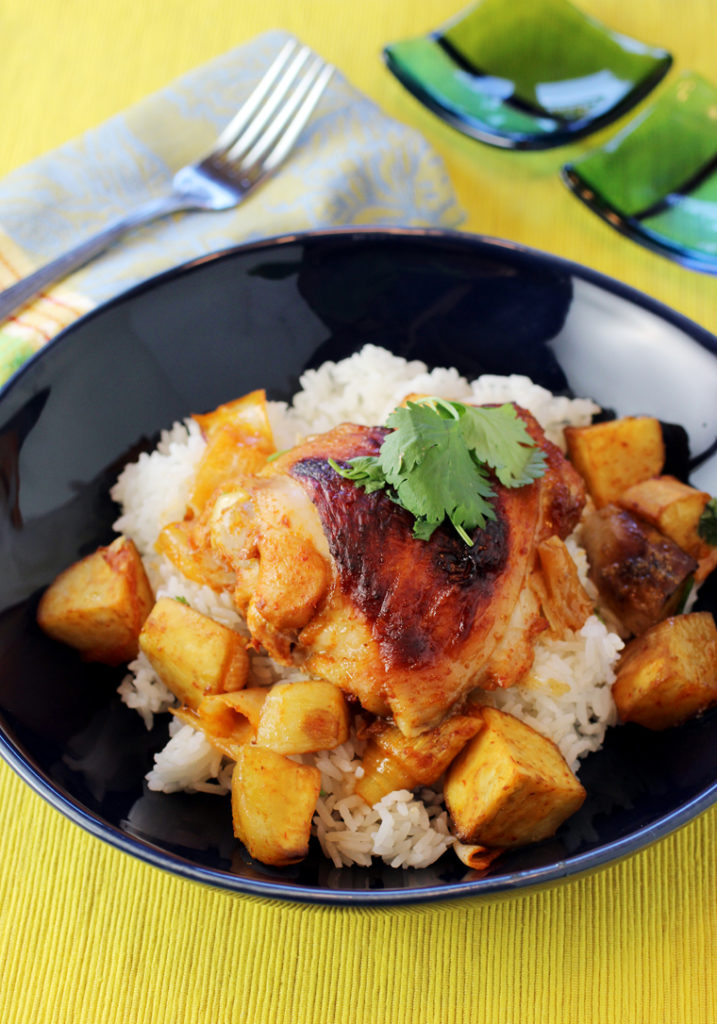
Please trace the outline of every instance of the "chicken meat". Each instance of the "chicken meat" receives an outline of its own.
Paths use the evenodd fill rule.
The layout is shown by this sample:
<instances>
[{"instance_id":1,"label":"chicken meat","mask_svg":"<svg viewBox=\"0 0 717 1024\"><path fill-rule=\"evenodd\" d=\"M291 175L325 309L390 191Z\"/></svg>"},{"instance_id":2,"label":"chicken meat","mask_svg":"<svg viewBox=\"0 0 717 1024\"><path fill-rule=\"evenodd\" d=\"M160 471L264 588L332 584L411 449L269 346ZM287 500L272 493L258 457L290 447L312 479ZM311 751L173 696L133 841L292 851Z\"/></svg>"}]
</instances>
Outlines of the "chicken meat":
<instances>
[{"instance_id":1,"label":"chicken meat","mask_svg":"<svg viewBox=\"0 0 717 1024\"><path fill-rule=\"evenodd\" d=\"M328 459L342 464L359 455L377 455L387 429L346 424L311 438L275 458L256 474L223 485L201 515L201 535L212 555L234 575L233 598L247 621L253 644L284 665L298 664L311 675L333 682L370 712L390 718L407 737L432 728L460 706L472 689L511 685L531 666L535 639L546 626L539 603L527 583L537 564L536 545L550 536L566 537L576 525L585 501L582 480L529 413L519 410L534 441L546 452L546 474L529 485L509 490L495 481L494 519L472 533L471 547L449 525L439 527L428 541L413 538L413 516L380 491L369 493L334 471Z\"/></svg>"}]
</instances>

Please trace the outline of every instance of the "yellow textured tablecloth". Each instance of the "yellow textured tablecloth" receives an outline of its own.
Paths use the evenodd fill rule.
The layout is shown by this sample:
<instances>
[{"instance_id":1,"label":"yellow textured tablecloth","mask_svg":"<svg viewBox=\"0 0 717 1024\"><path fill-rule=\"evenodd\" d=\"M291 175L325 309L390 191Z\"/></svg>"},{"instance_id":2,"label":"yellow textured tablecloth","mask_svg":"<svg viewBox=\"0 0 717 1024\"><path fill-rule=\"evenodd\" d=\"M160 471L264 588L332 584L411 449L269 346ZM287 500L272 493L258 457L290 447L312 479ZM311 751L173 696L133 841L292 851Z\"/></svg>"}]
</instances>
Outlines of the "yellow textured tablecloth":
<instances>
[{"instance_id":1,"label":"yellow textured tablecloth","mask_svg":"<svg viewBox=\"0 0 717 1024\"><path fill-rule=\"evenodd\" d=\"M233 1022L315 1024L450 1024L463 1021L478 1024L713 1024L717 1019L717 809L647 850L595 875L500 902L364 911L271 905L200 888L133 860L87 835L45 804L5 766L0 764L0 1020L5 1024L185 1024ZM270 28L290 30L338 65L351 82L395 118L418 129L442 157L468 218L464 229L513 239L573 259L635 285L717 332L717 280L673 265L618 236L574 199L557 177L559 164L600 142L600 135L565 149L539 154L509 154L466 140L423 110L390 76L379 59L382 44L436 26L461 8L450 0L204 0L154 0L146 5L132 0L4 0L0 6L3 54L0 64L0 176L98 123L183 73ZM628 34L671 49L678 69L693 68L715 79L713 0L640 0L583 0L581 7Z\"/></svg>"}]
</instances>

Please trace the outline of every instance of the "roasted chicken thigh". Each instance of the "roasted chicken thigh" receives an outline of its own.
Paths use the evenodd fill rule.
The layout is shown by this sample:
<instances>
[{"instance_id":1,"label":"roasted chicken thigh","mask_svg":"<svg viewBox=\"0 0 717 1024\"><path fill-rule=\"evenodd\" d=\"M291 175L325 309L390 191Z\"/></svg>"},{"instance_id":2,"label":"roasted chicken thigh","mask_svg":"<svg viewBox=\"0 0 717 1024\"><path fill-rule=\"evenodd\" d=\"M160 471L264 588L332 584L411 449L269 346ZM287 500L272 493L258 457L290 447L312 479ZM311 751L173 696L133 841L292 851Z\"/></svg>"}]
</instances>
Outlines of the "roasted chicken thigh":
<instances>
[{"instance_id":1,"label":"roasted chicken thigh","mask_svg":"<svg viewBox=\"0 0 717 1024\"><path fill-rule=\"evenodd\" d=\"M528 413L520 412L532 437L546 454L547 473L529 485L509 490L495 481L494 519L473 532L469 547L449 525L438 528L428 542L413 538L413 516L381 491L370 493L341 476L329 463L377 453L387 430L346 424L312 437L269 462L261 471L221 490L205 514L205 535L222 562L235 574L234 600L246 618L253 642L282 664L299 664L306 672L337 684L370 712L393 719L404 735L415 735L436 725L476 687L511 685L530 667L534 641L546 623L526 581L536 568L536 546L548 536L565 537L575 527L585 500L581 479Z\"/></svg>"}]
</instances>

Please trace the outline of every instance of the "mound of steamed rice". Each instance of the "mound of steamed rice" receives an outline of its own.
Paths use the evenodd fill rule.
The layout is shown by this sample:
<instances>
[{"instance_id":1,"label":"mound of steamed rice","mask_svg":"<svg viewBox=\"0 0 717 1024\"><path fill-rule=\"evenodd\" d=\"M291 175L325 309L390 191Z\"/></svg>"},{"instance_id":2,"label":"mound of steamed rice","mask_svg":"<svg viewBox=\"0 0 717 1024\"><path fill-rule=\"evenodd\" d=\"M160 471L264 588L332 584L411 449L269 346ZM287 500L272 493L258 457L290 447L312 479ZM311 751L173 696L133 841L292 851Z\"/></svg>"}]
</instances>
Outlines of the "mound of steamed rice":
<instances>
[{"instance_id":1,"label":"mound of steamed rice","mask_svg":"<svg viewBox=\"0 0 717 1024\"><path fill-rule=\"evenodd\" d=\"M292 403L269 403L270 416L278 450L290 447L309 434L323 432L345 421L368 425L384 423L391 410L409 393L426 393L479 404L514 401L531 411L552 441L564 449L563 429L567 425L587 425L598 408L592 401L555 396L523 376L484 376L470 383L454 369L429 369L420 361L407 361L375 346L367 346L352 357L305 372ZM322 787L312 827L325 854L336 866L367 865L377 856L393 867L424 867L436 861L453 843L440 791L393 792L371 809L353 791L361 770L361 742L353 738L339 748L303 758L321 769ZM485 694L485 701L516 715L556 743L573 770L578 770L581 757L601 747L607 727L617 720L610 689L622 641L594 614L580 631L561 641L542 639L537 643L534 667L521 685ZM156 596L181 597L198 611L248 636L246 628L229 595L191 582L152 548L162 526L183 517L195 470L205 444L196 422L190 418L164 432L156 449L125 468L111 493L122 510L114 528L132 539L140 550ZM168 715L170 737L147 776L149 789L169 793L180 790L228 793L231 766L199 732ZM123 701L142 715L148 728L175 700L141 654L132 664L119 690ZM301 672L276 665L265 655L253 654L251 672L254 685L302 678ZM568 544L584 583L590 589L584 552L572 538Z\"/></svg>"}]
</instances>

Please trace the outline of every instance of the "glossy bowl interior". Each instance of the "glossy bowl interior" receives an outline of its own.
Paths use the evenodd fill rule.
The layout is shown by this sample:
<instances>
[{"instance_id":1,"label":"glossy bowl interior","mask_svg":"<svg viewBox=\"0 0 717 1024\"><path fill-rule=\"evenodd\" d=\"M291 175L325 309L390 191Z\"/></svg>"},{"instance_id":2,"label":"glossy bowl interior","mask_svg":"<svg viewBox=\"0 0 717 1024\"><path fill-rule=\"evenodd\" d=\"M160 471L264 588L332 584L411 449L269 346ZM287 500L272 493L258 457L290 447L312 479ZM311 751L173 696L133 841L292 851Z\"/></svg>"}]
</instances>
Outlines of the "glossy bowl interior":
<instances>
[{"instance_id":1,"label":"glossy bowl interior","mask_svg":"<svg viewBox=\"0 0 717 1024\"><path fill-rule=\"evenodd\" d=\"M352 353L369 341L433 365L455 365L465 374L521 372L556 392L590 395L616 414L648 413L671 425L670 467L717 493L714 396L717 392L717 343L712 335L650 300L583 268L503 242L435 231L331 231L260 242L205 259L143 285L79 321L19 372L0 396L0 547L0 753L36 791L88 831L132 855L179 875L239 893L271 898L360 905L504 894L557 881L611 862L678 828L717 800L717 715L711 712L679 729L657 735L626 726L611 730L603 750L585 759L581 775L589 794L583 809L550 840L505 856L482 878L466 870L449 854L429 869L397 871L378 863L370 869L336 870L314 850L304 863L278 872L251 861L232 835L228 800L203 795L163 795L147 792L142 779L166 737L165 722L148 733L138 715L122 705L115 692L123 671L88 665L41 634L34 622L40 592L60 570L109 539L116 512L107 492L123 463L154 444L160 427L260 386L274 399L289 399L304 369ZM699 606L715 609L717 598L713 582L702 589Z\"/></svg>"}]
</instances>

